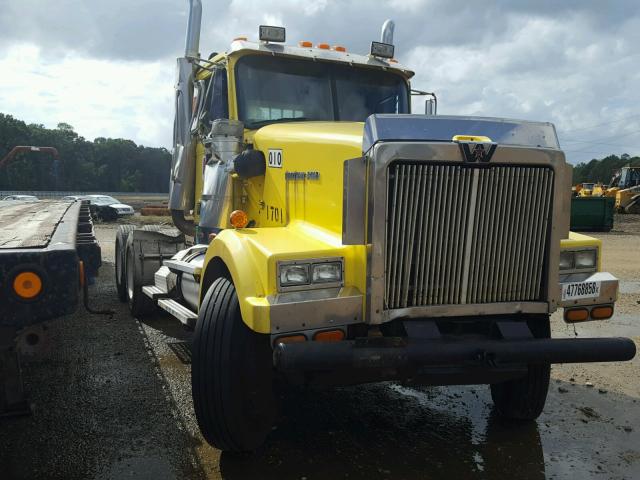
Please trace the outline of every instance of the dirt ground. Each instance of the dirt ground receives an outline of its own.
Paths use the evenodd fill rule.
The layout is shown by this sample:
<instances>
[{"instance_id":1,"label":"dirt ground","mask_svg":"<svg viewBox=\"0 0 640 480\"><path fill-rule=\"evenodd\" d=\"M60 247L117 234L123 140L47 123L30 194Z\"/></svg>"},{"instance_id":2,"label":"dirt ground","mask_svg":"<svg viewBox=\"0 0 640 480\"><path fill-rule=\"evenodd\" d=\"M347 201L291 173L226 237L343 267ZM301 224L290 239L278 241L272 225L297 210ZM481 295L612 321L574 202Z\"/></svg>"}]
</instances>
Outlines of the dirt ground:
<instances>
[{"instance_id":1,"label":"dirt ground","mask_svg":"<svg viewBox=\"0 0 640 480\"><path fill-rule=\"evenodd\" d=\"M548 401L543 415L535 422L507 426L494 416L487 386L409 388L391 382L318 392L294 391L284 400L282 420L262 450L252 455L221 454L203 441L195 423L190 390L190 366L181 361L170 345L190 338L177 321L161 314L141 321L132 318L123 304L117 303L113 278L113 244L115 225L103 224L96 227L105 262L98 283L91 288L91 302L95 307L115 309L113 316L93 316L80 309L73 315L51 322L49 348L24 363L25 382L33 405L33 416L0 420L0 479L53 478L142 479L326 479L330 478L403 479L532 479L558 478L640 479L640 359L621 364L554 365ZM616 217L615 231L594 235L603 240L603 266L621 279L621 294L613 320L567 328L557 313L553 318L554 337L628 335L640 344L640 259L638 255L640 216Z\"/></svg>"}]
</instances>

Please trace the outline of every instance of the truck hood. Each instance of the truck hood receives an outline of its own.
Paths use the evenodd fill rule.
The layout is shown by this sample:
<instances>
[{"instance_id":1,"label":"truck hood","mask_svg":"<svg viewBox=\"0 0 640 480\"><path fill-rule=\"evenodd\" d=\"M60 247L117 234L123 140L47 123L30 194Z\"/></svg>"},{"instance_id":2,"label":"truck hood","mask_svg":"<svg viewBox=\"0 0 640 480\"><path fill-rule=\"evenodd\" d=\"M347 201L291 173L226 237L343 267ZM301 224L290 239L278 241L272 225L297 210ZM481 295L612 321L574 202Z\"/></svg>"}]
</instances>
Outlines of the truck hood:
<instances>
[{"instance_id":1,"label":"truck hood","mask_svg":"<svg viewBox=\"0 0 640 480\"><path fill-rule=\"evenodd\" d=\"M269 140L276 139L281 142L286 143L327 144L356 149L360 154L362 150L364 126L364 122L335 122L313 121L306 121L304 122L293 122L277 124L272 124L261 128L254 133L254 140L258 143L270 142Z\"/></svg>"}]
</instances>

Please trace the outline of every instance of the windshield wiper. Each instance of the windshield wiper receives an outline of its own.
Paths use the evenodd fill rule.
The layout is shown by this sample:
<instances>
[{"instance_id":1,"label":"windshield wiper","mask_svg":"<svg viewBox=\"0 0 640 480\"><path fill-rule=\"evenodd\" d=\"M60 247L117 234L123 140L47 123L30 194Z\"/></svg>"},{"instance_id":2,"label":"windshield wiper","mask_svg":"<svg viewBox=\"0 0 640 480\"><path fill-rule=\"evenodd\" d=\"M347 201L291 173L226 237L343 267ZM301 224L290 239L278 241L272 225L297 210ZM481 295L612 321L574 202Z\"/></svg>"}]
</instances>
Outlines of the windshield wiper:
<instances>
[{"instance_id":1,"label":"windshield wiper","mask_svg":"<svg viewBox=\"0 0 640 480\"><path fill-rule=\"evenodd\" d=\"M301 121L305 121L309 120L305 117L282 117L284 118L266 120L254 121L250 121L246 122L246 127L250 129L258 128L269 124L276 123L281 123Z\"/></svg>"}]
</instances>

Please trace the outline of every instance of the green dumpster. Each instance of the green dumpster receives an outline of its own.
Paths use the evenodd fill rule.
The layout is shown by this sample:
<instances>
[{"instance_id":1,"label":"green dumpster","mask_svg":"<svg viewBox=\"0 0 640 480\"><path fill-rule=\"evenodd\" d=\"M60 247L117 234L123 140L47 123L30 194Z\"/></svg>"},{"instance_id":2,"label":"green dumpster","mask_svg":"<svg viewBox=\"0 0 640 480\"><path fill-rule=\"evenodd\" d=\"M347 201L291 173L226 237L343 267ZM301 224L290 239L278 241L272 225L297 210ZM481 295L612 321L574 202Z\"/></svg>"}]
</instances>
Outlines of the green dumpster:
<instances>
[{"instance_id":1,"label":"green dumpster","mask_svg":"<svg viewBox=\"0 0 640 480\"><path fill-rule=\"evenodd\" d=\"M613 227L615 198L611 197L572 197L570 223L572 231L610 231Z\"/></svg>"}]
</instances>

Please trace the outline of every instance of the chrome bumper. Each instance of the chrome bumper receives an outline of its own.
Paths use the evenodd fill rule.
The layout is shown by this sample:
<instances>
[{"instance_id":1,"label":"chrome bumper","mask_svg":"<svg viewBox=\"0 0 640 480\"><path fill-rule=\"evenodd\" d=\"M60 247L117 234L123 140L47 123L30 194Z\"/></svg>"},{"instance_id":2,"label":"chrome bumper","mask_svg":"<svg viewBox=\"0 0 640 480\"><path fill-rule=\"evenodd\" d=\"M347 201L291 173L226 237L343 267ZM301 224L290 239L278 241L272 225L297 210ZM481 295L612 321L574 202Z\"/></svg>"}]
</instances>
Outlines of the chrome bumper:
<instances>
[{"instance_id":1,"label":"chrome bumper","mask_svg":"<svg viewBox=\"0 0 640 480\"><path fill-rule=\"evenodd\" d=\"M560 277L560 286L561 290L560 299L560 306L565 307L588 306L608 304L612 304L617 300L619 280L608 272L597 272L595 273L585 273L562 275ZM594 282L599 284L599 294L582 298L568 299L564 299L562 293L563 288L571 284L586 284Z\"/></svg>"}]
</instances>

